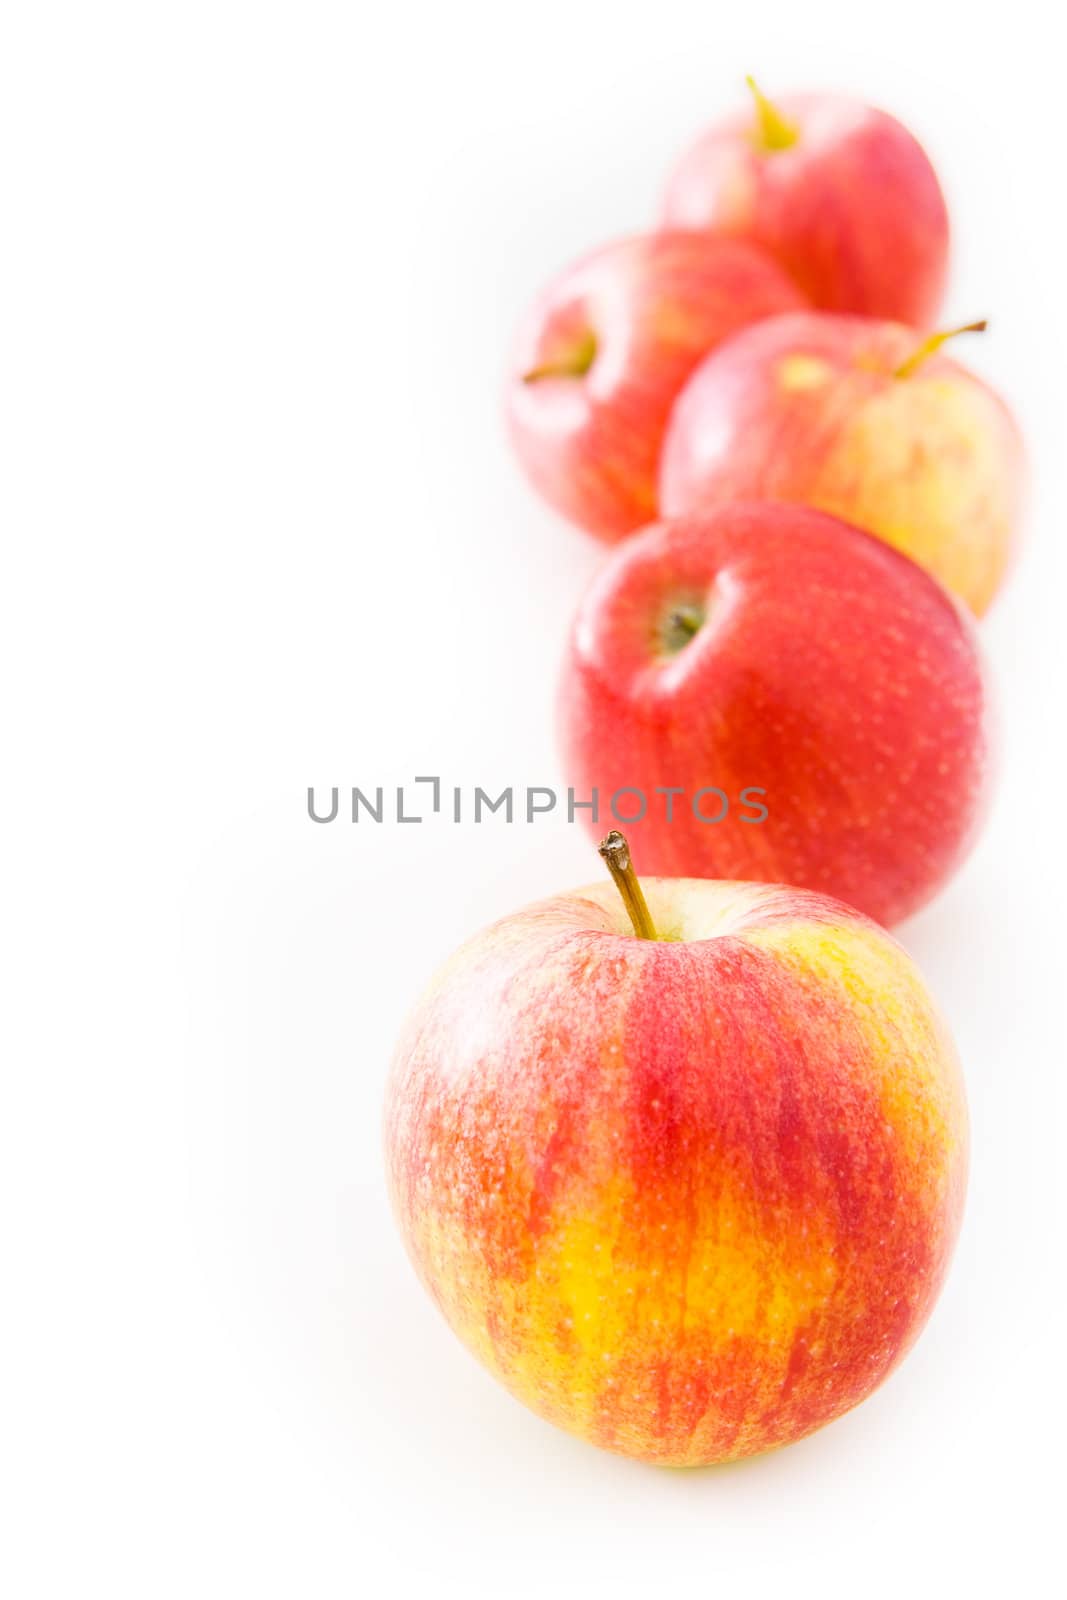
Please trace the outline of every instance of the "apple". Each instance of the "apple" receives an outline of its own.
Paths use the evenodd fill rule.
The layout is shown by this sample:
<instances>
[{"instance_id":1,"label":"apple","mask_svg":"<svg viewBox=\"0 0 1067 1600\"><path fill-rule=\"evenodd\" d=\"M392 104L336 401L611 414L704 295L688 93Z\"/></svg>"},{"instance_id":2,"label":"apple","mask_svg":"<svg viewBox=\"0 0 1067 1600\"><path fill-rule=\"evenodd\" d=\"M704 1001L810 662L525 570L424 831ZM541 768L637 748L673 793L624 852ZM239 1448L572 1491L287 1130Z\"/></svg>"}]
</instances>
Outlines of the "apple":
<instances>
[{"instance_id":1,"label":"apple","mask_svg":"<svg viewBox=\"0 0 1067 1600\"><path fill-rule=\"evenodd\" d=\"M1025 468L1022 441L1010 412L990 387L939 350L951 332L925 337L899 324L812 312L776 318L737 336L694 374L674 409L661 460L660 497L663 516L683 515L729 499L760 499L807 503L863 527L909 555L933 573L979 616L987 610L1009 565L1021 516Z\"/></svg>"},{"instance_id":2,"label":"apple","mask_svg":"<svg viewBox=\"0 0 1067 1600\"><path fill-rule=\"evenodd\" d=\"M800 308L807 303L780 267L752 245L684 233L632 238L604 247L558 277L530 313L518 339L507 394L510 429L517 453L534 487L562 514L605 541L615 542L655 516L657 463L671 405L700 360L730 334L758 318Z\"/></svg>"},{"instance_id":3,"label":"apple","mask_svg":"<svg viewBox=\"0 0 1067 1600\"><path fill-rule=\"evenodd\" d=\"M958 1231L966 1183L968 1120L954 1047L911 960L893 939L859 913L825 897L781 885L634 878L624 838L614 833L601 846L626 893L627 908L608 882L550 898L497 922L454 955L411 1017L393 1062L384 1124L391 1200L419 1277L459 1337L509 1390L542 1417L598 1445L662 1466L696 1466L754 1454L799 1439L867 1398L912 1346L936 1300Z\"/></svg>"},{"instance_id":4,"label":"apple","mask_svg":"<svg viewBox=\"0 0 1067 1600\"><path fill-rule=\"evenodd\" d=\"M808 507L739 502L653 526L612 554L587 592L574 624L559 691L563 772L578 801L597 797L599 810L580 813L599 832L608 816L628 827L646 870L661 876L720 877L789 883L836 896L888 926L917 910L946 882L969 850L982 817L988 774L987 694L972 622L922 568L862 531Z\"/></svg>"},{"instance_id":5,"label":"apple","mask_svg":"<svg viewBox=\"0 0 1067 1600\"><path fill-rule=\"evenodd\" d=\"M667 186L663 215L665 226L705 229L759 243L782 261L816 306L926 325L938 314L947 274L949 229L946 207L935 172L917 140L894 117L852 99L823 94L789 95L773 106L748 79L756 101L752 111L734 116L708 130L680 161Z\"/></svg>"}]
</instances>

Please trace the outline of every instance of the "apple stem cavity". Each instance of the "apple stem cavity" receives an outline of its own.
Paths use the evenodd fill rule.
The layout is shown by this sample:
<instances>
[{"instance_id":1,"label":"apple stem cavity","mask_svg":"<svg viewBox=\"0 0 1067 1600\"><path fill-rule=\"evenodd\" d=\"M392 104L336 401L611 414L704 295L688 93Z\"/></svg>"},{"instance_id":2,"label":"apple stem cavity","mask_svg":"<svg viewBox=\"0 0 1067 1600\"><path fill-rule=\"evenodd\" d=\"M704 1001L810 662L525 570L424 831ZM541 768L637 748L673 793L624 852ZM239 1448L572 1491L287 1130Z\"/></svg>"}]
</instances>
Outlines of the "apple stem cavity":
<instances>
[{"instance_id":1,"label":"apple stem cavity","mask_svg":"<svg viewBox=\"0 0 1067 1600\"><path fill-rule=\"evenodd\" d=\"M554 377L571 378L583 377L589 372L596 358L598 347L595 334L590 330L582 335L566 353L537 365L523 374L523 383L530 384Z\"/></svg>"},{"instance_id":2,"label":"apple stem cavity","mask_svg":"<svg viewBox=\"0 0 1067 1600\"><path fill-rule=\"evenodd\" d=\"M599 853L604 860L627 909L636 938L656 941L658 935L639 881L633 867L627 840L622 832L612 829L599 845Z\"/></svg>"},{"instance_id":3,"label":"apple stem cavity","mask_svg":"<svg viewBox=\"0 0 1067 1600\"><path fill-rule=\"evenodd\" d=\"M744 79L755 101L757 120L755 141L761 150L772 152L790 148L798 141L799 131L796 126L788 121L762 92L753 77L749 75Z\"/></svg>"},{"instance_id":4,"label":"apple stem cavity","mask_svg":"<svg viewBox=\"0 0 1067 1600\"><path fill-rule=\"evenodd\" d=\"M947 330L932 334L920 343L916 349L893 373L894 378L903 379L912 376L924 362L947 342L961 334L984 332L988 326L987 318L976 321Z\"/></svg>"}]
</instances>

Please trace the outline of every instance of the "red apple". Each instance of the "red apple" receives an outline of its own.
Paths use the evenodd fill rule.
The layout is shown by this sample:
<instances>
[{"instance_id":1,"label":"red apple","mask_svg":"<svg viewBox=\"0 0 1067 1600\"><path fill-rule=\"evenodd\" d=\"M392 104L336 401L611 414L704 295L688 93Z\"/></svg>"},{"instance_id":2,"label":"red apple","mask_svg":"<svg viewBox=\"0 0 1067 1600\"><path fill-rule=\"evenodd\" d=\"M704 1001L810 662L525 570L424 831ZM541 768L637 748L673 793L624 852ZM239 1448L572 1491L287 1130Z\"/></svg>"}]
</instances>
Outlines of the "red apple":
<instances>
[{"instance_id":1,"label":"red apple","mask_svg":"<svg viewBox=\"0 0 1067 1600\"><path fill-rule=\"evenodd\" d=\"M560 712L564 773L579 802L597 791L600 818L581 813L595 830L612 816L628 828L642 863L652 874L779 881L832 894L889 926L916 910L943 885L964 858L980 821L987 769L987 697L972 625L952 598L916 564L856 528L809 508L747 502L653 526L614 553L593 583L577 615L561 685Z\"/></svg>"},{"instance_id":2,"label":"red apple","mask_svg":"<svg viewBox=\"0 0 1067 1600\"><path fill-rule=\"evenodd\" d=\"M671 405L700 360L727 336L755 319L798 308L807 302L781 269L754 246L682 232L630 239L604 247L558 277L531 312L518 340L508 392L509 423L517 452L535 488L560 512L605 541L616 541L655 516L658 456Z\"/></svg>"},{"instance_id":3,"label":"red apple","mask_svg":"<svg viewBox=\"0 0 1067 1600\"><path fill-rule=\"evenodd\" d=\"M707 229L759 243L783 263L817 306L926 325L939 312L947 271L949 227L944 199L932 166L916 139L894 117L853 100L824 94L788 96L773 107L749 80L756 106L709 129L685 155L669 181L664 209L665 226Z\"/></svg>"},{"instance_id":4,"label":"red apple","mask_svg":"<svg viewBox=\"0 0 1067 1600\"><path fill-rule=\"evenodd\" d=\"M599 1445L656 1464L683 1466L735 1459L796 1440L862 1401L897 1364L919 1334L939 1291L958 1229L966 1185L967 1114L955 1050L909 957L888 935L845 905L783 886L651 879L628 888L630 915L607 882L549 899L496 923L453 956L413 1015L395 1056L386 1109L386 1162L396 1215L419 1276L452 1327L490 1371L539 1415ZM604 842L620 880L631 874L618 835Z\"/></svg>"},{"instance_id":5,"label":"red apple","mask_svg":"<svg viewBox=\"0 0 1067 1600\"><path fill-rule=\"evenodd\" d=\"M813 312L775 318L740 334L696 371L672 414L661 461L660 499L663 516L683 515L733 498L804 502L862 526L920 562L980 616L988 608L1009 564L1021 515L1024 463L1022 440L1006 406L986 384L938 350L948 334L926 337L899 324Z\"/></svg>"}]
</instances>

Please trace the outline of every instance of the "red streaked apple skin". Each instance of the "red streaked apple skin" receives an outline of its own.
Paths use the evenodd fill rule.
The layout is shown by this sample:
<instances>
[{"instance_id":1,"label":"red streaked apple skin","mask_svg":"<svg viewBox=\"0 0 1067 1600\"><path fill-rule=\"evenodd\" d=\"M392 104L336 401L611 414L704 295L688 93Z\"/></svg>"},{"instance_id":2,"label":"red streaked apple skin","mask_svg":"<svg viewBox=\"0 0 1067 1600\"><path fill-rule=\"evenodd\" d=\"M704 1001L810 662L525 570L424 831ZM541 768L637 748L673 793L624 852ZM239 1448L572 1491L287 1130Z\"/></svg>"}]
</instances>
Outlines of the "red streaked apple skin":
<instances>
[{"instance_id":1,"label":"red streaked apple skin","mask_svg":"<svg viewBox=\"0 0 1067 1600\"><path fill-rule=\"evenodd\" d=\"M394 1059L385 1116L386 1169L399 1226L420 1278L459 1337L514 1394L544 1418L598 1445L659 1465L700 1465L751 1455L798 1439L862 1401L898 1363L921 1330L939 1291L959 1227L966 1182L968 1124L954 1048L908 956L881 930L842 904L780 886L643 879L652 915L669 941L635 940L610 883L544 901L489 928L452 957L412 1017Z\"/></svg>"},{"instance_id":2,"label":"red streaked apple skin","mask_svg":"<svg viewBox=\"0 0 1067 1600\"><path fill-rule=\"evenodd\" d=\"M987 694L972 624L951 597L919 567L861 531L806 507L754 503L725 506L650 528L613 555L594 581L577 615L560 687L560 730L565 780L582 800L599 791L600 821L581 813L594 833L605 831L611 797L627 786L644 791L649 805L643 819L631 821L639 801L622 794L616 814L642 867L657 875L742 878L792 883L839 897L889 926L917 910L946 882L970 848L984 809L988 763ZM677 608L694 602L706 609L706 622L684 648L671 656L662 645L662 626ZM693 815L691 797L706 785L723 790L731 804L725 820L702 822ZM756 823L737 797L746 788L762 788L767 819ZM684 789L670 822L657 787ZM723 808L713 796L699 805L713 820Z\"/></svg>"},{"instance_id":3,"label":"red streaked apple skin","mask_svg":"<svg viewBox=\"0 0 1067 1600\"><path fill-rule=\"evenodd\" d=\"M674 409L661 460L660 499L664 517L684 515L724 501L754 498L810 504L873 532L923 565L979 616L987 610L1010 564L1022 511L1026 461L1019 432L1006 406L982 381L943 353L932 354L905 378L893 375L922 342L922 335L899 324L815 312L779 317L740 334L695 372Z\"/></svg>"},{"instance_id":4,"label":"red streaked apple skin","mask_svg":"<svg viewBox=\"0 0 1067 1600\"><path fill-rule=\"evenodd\" d=\"M681 160L668 183L663 214L667 228L701 228L759 243L785 265L816 306L927 325L938 315L947 276L950 222L935 171L915 138L894 117L850 99L826 95L797 95L776 102L781 113L799 131L796 143L787 149L760 149L754 112L741 113L708 130Z\"/></svg>"},{"instance_id":5,"label":"red streaked apple skin","mask_svg":"<svg viewBox=\"0 0 1067 1600\"><path fill-rule=\"evenodd\" d=\"M671 405L700 360L729 335L756 319L800 308L808 303L781 268L751 245L685 233L668 233L611 243L560 275L532 309L518 337L507 393L509 426L516 451L534 487L562 514L605 541L615 542L655 516L658 456ZM565 360L591 336L596 342L591 368L582 375L528 377L546 365Z\"/></svg>"}]
</instances>

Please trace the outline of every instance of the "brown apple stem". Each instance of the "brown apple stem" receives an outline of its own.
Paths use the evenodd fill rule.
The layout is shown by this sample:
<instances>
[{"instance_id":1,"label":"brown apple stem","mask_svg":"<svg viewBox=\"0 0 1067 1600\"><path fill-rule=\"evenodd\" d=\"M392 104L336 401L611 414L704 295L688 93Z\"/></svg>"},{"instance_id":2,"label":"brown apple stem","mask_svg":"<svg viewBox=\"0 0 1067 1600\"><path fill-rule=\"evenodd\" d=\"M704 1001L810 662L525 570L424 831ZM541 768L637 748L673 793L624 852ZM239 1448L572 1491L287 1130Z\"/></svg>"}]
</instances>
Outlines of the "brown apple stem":
<instances>
[{"instance_id":1,"label":"brown apple stem","mask_svg":"<svg viewBox=\"0 0 1067 1600\"><path fill-rule=\"evenodd\" d=\"M769 99L764 95L753 77L749 74L745 80L746 84L753 96L756 105L758 141L761 148L769 152L789 148L795 144L799 136L798 129L783 116Z\"/></svg>"},{"instance_id":2,"label":"brown apple stem","mask_svg":"<svg viewBox=\"0 0 1067 1600\"><path fill-rule=\"evenodd\" d=\"M628 843L624 835L617 830L611 830L599 846L599 853L604 860L627 909L636 937L648 940L656 940L658 936L639 881L632 865Z\"/></svg>"},{"instance_id":3,"label":"brown apple stem","mask_svg":"<svg viewBox=\"0 0 1067 1600\"><path fill-rule=\"evenodd\" d=\"M932 334L920 343L916 349L895 371L893 376L897 378L906 378L912 375L923 363L949 340L961 334L983 332L989 324L985 318L952 329Z\"/></svg>"}]
</instances>

